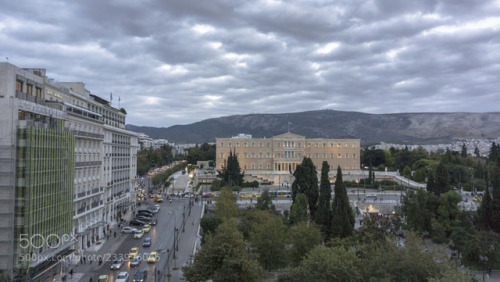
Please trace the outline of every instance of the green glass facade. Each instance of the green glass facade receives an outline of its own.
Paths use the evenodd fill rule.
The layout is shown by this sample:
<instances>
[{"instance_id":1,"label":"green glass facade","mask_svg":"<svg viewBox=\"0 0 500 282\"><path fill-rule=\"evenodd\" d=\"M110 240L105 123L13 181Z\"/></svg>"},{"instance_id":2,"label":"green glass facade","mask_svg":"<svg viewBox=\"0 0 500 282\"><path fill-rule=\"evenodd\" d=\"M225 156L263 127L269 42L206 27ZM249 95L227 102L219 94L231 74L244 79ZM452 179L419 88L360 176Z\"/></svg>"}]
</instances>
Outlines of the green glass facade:
<instances>
[{"instance_id":1,"label":"green glass facade","mask_svg":"<svg viewBox=\"0 0 500 282\"><path fill-rule=\"evenodd\" d=\"M15 249L16 259L15 264L20 273L26 273L29 269L29 264L24 258L34 255L43 255L46 250L55 251L71 237L73 226L74 166L75 137L71 132L64 130L62 121L58 121L54 128L48 128L28 126L17 130L16 187L15 220Z\"/></svg>"}]
</instances>

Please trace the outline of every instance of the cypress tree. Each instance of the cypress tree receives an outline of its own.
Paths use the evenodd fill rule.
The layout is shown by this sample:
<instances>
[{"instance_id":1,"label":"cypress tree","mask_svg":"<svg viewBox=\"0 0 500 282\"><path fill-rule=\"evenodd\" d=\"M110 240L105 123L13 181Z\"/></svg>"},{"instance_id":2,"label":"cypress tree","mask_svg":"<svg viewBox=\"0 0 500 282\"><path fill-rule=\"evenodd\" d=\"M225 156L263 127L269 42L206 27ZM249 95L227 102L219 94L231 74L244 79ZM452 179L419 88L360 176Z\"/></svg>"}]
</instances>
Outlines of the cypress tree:
<instances>
[{"instance_id":1,"label":"cypress tree","mask_svg":"<svg viewBox=\"0 0 500 282\"><path fill-rule=\"evenodd\" d=\"M335 183L334 192L334 198L332 204L332 225L331 232L332 236L340 237L342 238L350 236L353 233L355 220L353 211L350 205L346 190L343 181L342 176L342 172L340 166L338 166L337 175Z\"/></svg>"},{"instance_id":2,"label":"cypress tree","mask_svg":"<svg viewBox=\"0 0 500 282\"><path fill-rule=\"evenodd\" d=\"M309 208L312 220L314 221L316 212L319 195L318 179L316 169L311 159L309 158L304 158L301 164L297 168L294 174L295 178L294 182L292 184L292 196L294 201L297 194L302 193L306 195L308 199Z\"/></svg>"},{"instance_id":3,"label":"cypress tree","mask_svg":"<svg viewBox=\"0 0 500 282\"><path fill-rule=\"evenodd\" d=\"M316 223L321 226L321 231L325 234L326 240L330 237L329 233L331 220L330 218L331 214L330 208L331 192L331 186L328 175L330 168L327 161L323 161L322 165L320 185L319 199L318 204L318 208L316 216Z\"/></svg>"},{"instance_id":4,"label":"cypress tree","mask_svg":"<svg viewBox=\"0 0 500 282\"><path fill-rule=\"evenodd\" d=\"M448 192L451 188L450 182L450 178L448 170L444 164L441 161L436 170L435 181L435 194L438 196L443 193L444 193Z\"/></svg>"}]
</instances>

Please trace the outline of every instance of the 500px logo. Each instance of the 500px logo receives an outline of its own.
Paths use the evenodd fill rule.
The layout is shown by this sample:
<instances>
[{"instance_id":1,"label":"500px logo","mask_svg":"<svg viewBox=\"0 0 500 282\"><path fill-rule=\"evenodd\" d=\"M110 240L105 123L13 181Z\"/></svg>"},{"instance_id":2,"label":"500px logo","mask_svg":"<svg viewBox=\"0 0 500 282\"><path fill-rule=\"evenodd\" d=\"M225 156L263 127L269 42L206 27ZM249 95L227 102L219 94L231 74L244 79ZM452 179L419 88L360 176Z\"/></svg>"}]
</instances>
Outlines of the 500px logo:
<instances>
[{"instance_id":1,"label":"500px logo","mask_svg":"<svg viewBox=\"0 0 500 282\"><path fill-rule=\"evenodd\" d=\"M20 248L27 248L31 246L36 249L43 247L45 245L51 248L58 248L62 244L69 242L76 241L77 239L75 235L65 234L61 236L54 234L50 234L46 237L40 234L34 234L30 238L28 234L20 234L19 243ZM38 241L39 245L35 245Z\"/></svg>"}]
</instances>

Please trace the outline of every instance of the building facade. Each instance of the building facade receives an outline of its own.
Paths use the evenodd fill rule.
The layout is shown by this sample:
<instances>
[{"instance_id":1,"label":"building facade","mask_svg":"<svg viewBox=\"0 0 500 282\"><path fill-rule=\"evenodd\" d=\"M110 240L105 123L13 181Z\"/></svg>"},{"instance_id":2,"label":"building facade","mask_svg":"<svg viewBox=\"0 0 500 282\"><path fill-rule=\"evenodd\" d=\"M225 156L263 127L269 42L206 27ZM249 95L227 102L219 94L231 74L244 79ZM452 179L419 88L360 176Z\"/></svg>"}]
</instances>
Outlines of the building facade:
<instances>
[{"instance_id":1,"label":"building facade","mask_svg":"<svg viewBox=\"0 0 500 282\"><path fill-rule=\"evenodd\" d=\"M288 132L271 138L254 138L250 135L241 134L231 138L216 138L216 169L221 170L231 151L236 154L241 168L246 174L254 176L258 179L265 179L277 183L290 182L292 178L290 176L301 163L304 157L311 158L319 173L323 161L327 161L331 168L331 173L335 175L337 166L341 167L343 172L356 171L360 171L360 139L308 139L303 136Z\"/></svg>"},{"instance_id":2,"label":"building facade","mask_svg":"<svg viewBox=\"0 0 500 282\"><path fill-rule=\"evenodd\" d=\"M74 134L64 126L65 115L64 111L47 106L45 102L44 69L22 69L7 63L0 63L0 131L2 135L0 139L0 217L0 269L4 270L12 279L33 280L41 273L57 265L54 261L55 257L71 253L72 246L74 173Z\"/></svg>"},{"instance_id":3,"label":"building facade","mask_svg":"<svg viewBox=\"0 0 500 282\"><path fill-rule=\"evenodd\" d=\"M40 281L61 270L61 258L75 251L79 252L93 245L109 231L111 225L120 219L121 215L129 211L135 202L136 167L138 144L136 133L125 130L125 111L114 108L105 100L91 94L82 82L56 82L46 77L44 69L23 69L8 63L0 63L0 215L3 219L0 223L0 270L5 271L13 280Z\"/></svg>"}]
</instances>

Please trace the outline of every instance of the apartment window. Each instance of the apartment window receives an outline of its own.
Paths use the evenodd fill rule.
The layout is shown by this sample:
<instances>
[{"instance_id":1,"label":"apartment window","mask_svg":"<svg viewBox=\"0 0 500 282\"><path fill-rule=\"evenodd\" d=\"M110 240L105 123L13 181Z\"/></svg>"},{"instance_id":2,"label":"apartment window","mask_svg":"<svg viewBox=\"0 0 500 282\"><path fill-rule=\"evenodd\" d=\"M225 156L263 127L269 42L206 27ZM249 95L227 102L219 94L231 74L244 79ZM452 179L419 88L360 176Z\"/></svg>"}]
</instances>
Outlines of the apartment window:
<instances>
[{"instance_id":1,"label":"apartment window","mask_svg":"<svg viewBox=\"0 0 500 282\"><path fill-rule=\"evenodd\" d=\"M302 156L301 153L299 153L298 156L299 160Z\"/></svg>"},{"instance_id":2,"label":"apartment window","mask_svg":"<svg viewBox=\"0 0 500 282\"><path fill-rule=\"evenodd\" d=\"M245 169L247 169L247 165L245 163L244 168Z\"/></svg>"},{"instance_id":3,"label":"apartment window","mask_svg":"<svg viewBox=\"0 0 500 282\"><path fill-rule=\"evenodd\" d=\"M238 146L240 145L238 141L236 144L236 147L240 147Z\"/></svg>"},{"instance_id":4,"label":"apartment window","mask_svg":"<svg viewBox=\"0 0 500 282\"><path fill-rule=\"evenodd\" d=\"M244 158L247 158L247 153L244 153Z\"/></svg>"},{"instance_id":5,"label":"apartment window","mask_svg":"<svg viewBox=\"0 0 500 282\"><path fill-rule=\"evenodd\" d=\"M323 153L323 158L326 158L326 153Z\"/></svg>"},{"instance_id":6,"label":"apartment window","mask_svg":"<svg viewBox=\"0 0 500 282\"><path fill-rule=\"evenodd\" d=\"M308 156L308 158L311 158L311 153L309 153Z\"/></svg>"},{"instance_id":7,"label":"apartment window","mask_svg":"<svg viewBox=\"0 0 500 282\"><path fill-rule=\"evenodd\" d=\"M223 147L223 144L225 143L221 142L220 145L220 147Z\"/></svg>"},{"instance_id":8,"label":"apartment window","mask_svg":"<svg viewBox=\"0 0 500 282\"><path fill-rule=\"evenodd\" d=\"M315 143L315 147L318 147L318 143Z\"/></svg>"},{"instance_id":9,"label":"apartment window","mask_svg":"<svg viewBox=\"0 0 500 282\"><path fill-rule=\"evenodd\" d=\"M239 157L239 153L236 153L236 156Z\"/></svg>"},{"instance_id":10,"label":"apartment window","mask_svg":"<svg viewBox=\"0 0 500 282\"><path fill-rule=\"evenodd\" d=\"M316 158L319 158L319 154L317 152L315 155Z\"/></svg>"},{"instance_id":11,"label":"apartment window","mask_svg":"<svg viewBox=\"0 0 500 282\"><path fill-rule=\"evenodd\" d=\"M27 84L26 94L33 95L33 85Z\"/></svg>"},{"instance_id":12,"label":"apartment window","mask_svg":"<svg viewBox=\"0 0 500 282\"><path fill-rule=\"evenodd\" d=\"M353 169L356 169L356 165L353 165Z\"/></svg>"},{"instance_id":13,"label":"apartment window","mask_svg":"<svg viewBox=\"0 0 500 282\"><path fill-rule=\"evenodd\" d=\"M281 147L281 143L279 141L277 144L277 147Z\"/></svg>"},{"instance_id":14,"label":"apartment window","mask_svg":"<svg viewBox=\"0 0 500 282\"><path fill-rule=\"evenodd\" d=\"M245 141L244 146L245 147L247 147L247 143Z\"/></svg>"},{"instance_id":15,"label":"apartment window","mask_svg":"<svg viewBox=\"0 0 500 282\"><path fill-rule=\"evenodd\" d=\"M348 144L346 142L345 147L348 147Z\"/></svg>"},{"instance_id":16,"label":"apartment window","mask_svg":"<svg viewBox=\"0 0 500 282\"><path fill-rule=\"evenodd\" d=\"M267 158L270 158L270 153L268 151L267 156Z\"/></svg>"},{"instance_id":17,"label":"apartment window","mask_svg":"<svg viewBox=\"0 0 500 282\"><path fill-rule=\"evenodd\" d=\"M259 157L262 158L263 158L263 153L259 153Z\"/></svg>"},{"instance_id":18,"label":"apartment window","mask_svg":"<svg viewBox=\"0 0 500 282\"><path fill-rule=\"evenodd\" d=\"M349 154L347 152L345 155L346 160L347 159L349 158Z\"/></svg>"},{"instance_id":19,"label":"apartment window","mask_svg":"<svg viewBox=\"0 0 500 282\"><path fill-rule=\"evenodd\" d=\"M255 153L250 154L252 155L252 158L255 158Z\"/></svg>"},{"instance_id":20,"label":"apartment window","mask_svg":"<svg viewBox=\"0 0 500 282\"><path fill-rule=\"evenodd\" d=\"M259 147L263 147L263 143L261 143L263 142L259 143Z\"/></svg>"},{"instance_id":21,"label":"apartment window","mask_svg":"<svg viewBox=\"0 0 500 282\"><path fill-rule=\"evenodd\" d=\"M35 89L35 96L39 98L42 98L42 89L37 87Z\"/></svg>"},{"instance_id":22,"label":"apartment window","mask_svg":"<svg viewBox=\"0 0 500 282\"><path fill-rule=\"evenodd\" d=\"M330 154L330 158L334 159L332 158L334 158L334 154L332 153Z\"/></svg>"},{"instance_id":23,"label":"apartment window","mask_svg":"<svg viewBox=\"0 0 500 282\"><path fill-rule=\"evenodd\" d=\"M354 152L353 157L353 159L356 159L356 154Z\"/></svg>"},{"instance_id":24,"label":"apartment window","mask_svg":"<svg viewBox=\"0 0 500 282\"><path fill-rule=\"evenodd\" d=\"M338 142L337 147L341 147L341 144L339 143Z\"/></svg>"},{"instance_id":25,"label":"apartment window","mask_svg":"<svg viewBox=\"0 0 500 282\"><path fill-rule=\"evenodd\" d=\"M252 147L255 147L255 143L253 141L251 144Z\"/></svg>"},{"instance_id":26,"label":"apartment window","mask_svg":"<svg viewBox=\"0 0 500 282\"><path fill-rule=\"evenodd\" d=\"M232 143L230 141L228 144L228 147L231 147L232 145Z\"/></svg>"},{"instance_id":27,"label":"apartment window","mask_svg":"<svg viewBox=\"0 0 500 282\"><path fill-rule=\"evenodd\" d=\"M267 169L270 169L271 167L269 163L267 166Z\"/></svg>"},{"instance_id":28,"label":"apartment window","mask_svg":"<svg viewBox=\"0 0 500 282\"><path fill-rule=\"evenodd\" d=\"M308 147L312 146L311 145L310 141L308 144Z\"/></svg>"},{"instance_id":29,"label":"apartment window","mask_svg":"<svg viewBox=\"0 0 500 282\"><path fill-rule=\"evenodd\" d=\"M281 154L279 152L277 155L277 158L281 158Z\"/></svg>"},{"instance_id":30,"label":"apartment window","mask_svg":"<svg viewBox=\"0 0 500 282\"><path fill-rule=\"evenodd\" d=\"M261 163L259 166L259 169L263 169L263 167Z\"/></svg>"},{"instance_id":31,"label":"apartment window","mask_svg":"<svg viewBox=\"0 0 500 282\"><path fill-rule=\"evenodd\" d=\"M252 169L255 169L255 165L253 163L252 165Z\"/></svg>"},{"instance_id":32,"label":"apartment window","mask_svg":"<svg viewBox=\"0 0 500 282\"><path fill-rule=\"evenodd\" d=\"M342 157L341 153L339 153L338 156L339 159L343 158Z\"/></svg>"},{"instance_id":33,"label":"apartment window","mask_svg":"<svg viewBox=\"0 0 500 282\"><path fill-rule=\"evenodd\" d=\"M326 143L323 143L323 147L326 147Z\"/></svg>"},{"instance_id":34,"label":"apartment window","mask_svg":"<svg viewBox=\"0 0 500 282\"><path fill-rule=\"evenodd\" d=\"M298 147L300 148L301 147L301 143L298 143Z\"/></svg>"},{"instance_id":35,"label":"apartment window","mask_svg":"<svg viewBox=\"0 0 500 282\"><path fill-rule=\"evenodd\" d=\"M334 143L332 143L331 142L330 147L334 147Z\"/></svg>"},{"instance_id":36,"label":"apartment window","mask_svg":"<svg viewBox=\"0 0 500 282\"><path fill-rule=\"evenodd\" d=\"M23 82L18 80L16 80L16 91L22 92L23 84Z\"/></svg>"},{"instance_id":37,"label":"apartment window","mask_svg":"<svg viewBox=\"0 0 500 282\"><path fill-rule=\"evenodd\" d=\"M267 147L270 147L270 143L268 141L267 143Z\"/></svg>"}]
</instances>

